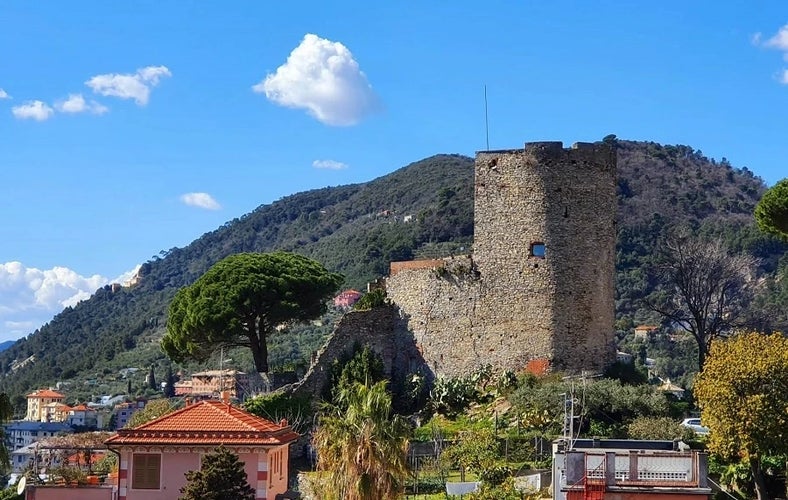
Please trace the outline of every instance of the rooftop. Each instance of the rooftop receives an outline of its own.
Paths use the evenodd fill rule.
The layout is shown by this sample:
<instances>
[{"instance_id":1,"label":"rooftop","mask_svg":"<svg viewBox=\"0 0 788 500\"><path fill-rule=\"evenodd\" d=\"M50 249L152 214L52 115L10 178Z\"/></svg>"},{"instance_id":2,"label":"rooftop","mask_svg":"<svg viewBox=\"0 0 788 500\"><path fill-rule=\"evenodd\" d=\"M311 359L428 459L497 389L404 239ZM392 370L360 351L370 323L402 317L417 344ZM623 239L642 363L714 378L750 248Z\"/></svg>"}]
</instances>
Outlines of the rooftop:
<instances>
[{"instance_id":1,"label":"rooftop","mask_svg":"<svg viewBox=\"0 0 788 500\"><path fill-rule=\"evenodd\" d=\"M57 392L50 389L41 389L27 395L27 398L66 398L63 394Z\"/></svg>"},{"instance_id":2,"label":"rooftop","mask_svg":"<svg viewBox=\"0 0 788 500\"><path fill-rule=\"evenodd\" d=\"M6 424L4 427L8 430L21 431L42 431L51 432L72 431L71 427L67 424L60 422L49 422L27 421L17 421Z\"/></svg>"},{"instance_id":3,"label":"rooftop","mask_svg":"<svg viewBox=\"0 0 788 500\"><path fill-rule=\"evenodd\" d=\"M132 429L120 429L117 434L106 441L107 446L147 444L176 445L180 444L197 445L201 444L216 445L220 444L253 446L286 444L297 439L298 435L285 422L281 425L251 414L224 402L214 400L198 402Z\"/></svg>"},{"instance_id":4,"label":"rooftop","mask_svg":"<svg viewBox=\"0 0 788 500\"><path fill-rule=\"evenodd\" d=\"M192 377L213 377L226 376L245 375L245 373L237 370L226 369L224 370L210 370L199 372L192 373Z\"/></svg>"}]
</instances>

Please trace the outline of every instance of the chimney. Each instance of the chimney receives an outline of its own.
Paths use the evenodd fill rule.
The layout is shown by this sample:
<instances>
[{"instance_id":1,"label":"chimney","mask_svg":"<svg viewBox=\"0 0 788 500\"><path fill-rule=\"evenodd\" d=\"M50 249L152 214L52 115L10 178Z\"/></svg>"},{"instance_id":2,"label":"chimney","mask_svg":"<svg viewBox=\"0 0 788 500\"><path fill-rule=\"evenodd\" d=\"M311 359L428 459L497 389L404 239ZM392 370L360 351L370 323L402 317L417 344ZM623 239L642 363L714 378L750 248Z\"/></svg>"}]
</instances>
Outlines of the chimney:
<instances>
[{"instance_id":1,"label":"chimney","mask_svg":"<svg viewBox=\"0 0 788 500\"><path fill-rule=\"evenodd\" d=\"M226 390L222 391L221 390L220 397L222 402L229 405L230 403L230 392Z\"/></svg>"},{"instance_id":2,"label":"chimney","mask_svg":"<svg viewBox=\"0 0 788 500\"><path fill-rule=\"evenodd\" d=\"M280 426L283 427L289 426L288 425L288 421L286 420L288 419L282 418L279 423Z\"/></svg>"}]
</instances>

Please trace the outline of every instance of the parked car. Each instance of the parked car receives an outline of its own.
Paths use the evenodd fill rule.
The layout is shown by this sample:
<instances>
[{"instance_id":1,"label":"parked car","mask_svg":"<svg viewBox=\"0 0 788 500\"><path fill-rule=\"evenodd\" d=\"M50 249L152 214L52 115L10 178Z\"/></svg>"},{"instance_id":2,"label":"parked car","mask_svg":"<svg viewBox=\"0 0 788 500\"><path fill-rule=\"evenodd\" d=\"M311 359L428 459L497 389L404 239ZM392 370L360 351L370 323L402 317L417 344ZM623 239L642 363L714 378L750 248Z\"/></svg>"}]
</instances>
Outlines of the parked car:
<instances>
[{"instance_id":1,"label":"parked car","mask_svg":"<svg viewBox=\"0 0 788 500\"><path fill-rule=\"evenodd\" d=\"M685 418L681 423L682 426L692 429L696 434L701 435L705 435L709 433L709 428L702 425L700 418Z\"/></svg>"}]
</instances>

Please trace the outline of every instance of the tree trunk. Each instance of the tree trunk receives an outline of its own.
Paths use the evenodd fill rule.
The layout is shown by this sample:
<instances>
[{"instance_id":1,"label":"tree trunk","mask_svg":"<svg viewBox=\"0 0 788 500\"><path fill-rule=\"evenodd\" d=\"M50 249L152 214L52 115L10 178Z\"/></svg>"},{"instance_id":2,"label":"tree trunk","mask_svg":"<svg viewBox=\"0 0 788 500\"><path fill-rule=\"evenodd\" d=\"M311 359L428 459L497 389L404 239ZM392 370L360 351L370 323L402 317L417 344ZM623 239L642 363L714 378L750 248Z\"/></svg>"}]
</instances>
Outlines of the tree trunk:
<instances>
[{"instance_id":1,"label":"tree trunk","mask_svg":"<svg viewBox=\"0 0 788 500\"><path fill-rule=\"evenodd\" d=\"M761 467L759 458L755 457L750 457L749 461L752 475L754 481L756 494L758 500L771 500L766 487L765 481Z\"/></svg>"},{"instance_id":2,"label":"tree trunk","mask_svg":"<svg viewBox=\"0 0 788 500\"><path fill-rule=\"evenodd\" d=\"M252 352L256 370L259 373L268 373L269 369L267 358L268 353L267 350L267 345L265 335L261 333L257 335L250 334L250 348Z\"/></svg>"}]
</instances>

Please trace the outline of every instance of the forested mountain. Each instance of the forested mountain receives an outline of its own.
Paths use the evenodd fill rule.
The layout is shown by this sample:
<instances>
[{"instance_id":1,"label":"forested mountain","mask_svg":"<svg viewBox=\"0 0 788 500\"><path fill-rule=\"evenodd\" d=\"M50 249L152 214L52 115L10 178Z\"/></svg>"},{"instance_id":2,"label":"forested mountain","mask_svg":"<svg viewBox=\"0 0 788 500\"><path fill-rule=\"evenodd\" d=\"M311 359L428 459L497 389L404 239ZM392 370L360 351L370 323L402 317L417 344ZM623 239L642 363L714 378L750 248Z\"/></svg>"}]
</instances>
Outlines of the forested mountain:
<instances>
[{"instance_id":1,"label":"forested mountain","mask_svg":"<svg viewBox=\"0 0 788 500\"><path fill-rule=\"evenodd\" d=\"M191 283L214 263L231 253L280 249L297 252L319 260L331 270L346 274L346 286L359 288L387 272L390 261L469 252L473 234L473 159L456 155L435 155L366 183L320 189L295 194L259 208L199 238L186 247L163 251L141 267L139 285L114 291L110 286L98 290L91 298L63 311L39 330L0 354L0 389L9 393L19 402L26 391L58 381L69 383L76 394L85 395L112 392L126 384L116 376L122 368L165 363L157 342L163 332L168 303L178 288ZM625 329L638 322L655 320L639 300L654 289L644 269L666 229L686 223L699 233L723 235L736 251L749 252L761 259L761 275L771 291L762 307L788 308L788 279L774 280L774 275L787 272L786 246L756 231L751 213L766 186L748 170L734 168L725 160L713 161L687 146L662 146L654 143L618 141L619 236L617 258L617 328ZM271 362L273 368L307 356L326 329L309 327L272 339Z\"/></svg>"}]
</instances>

